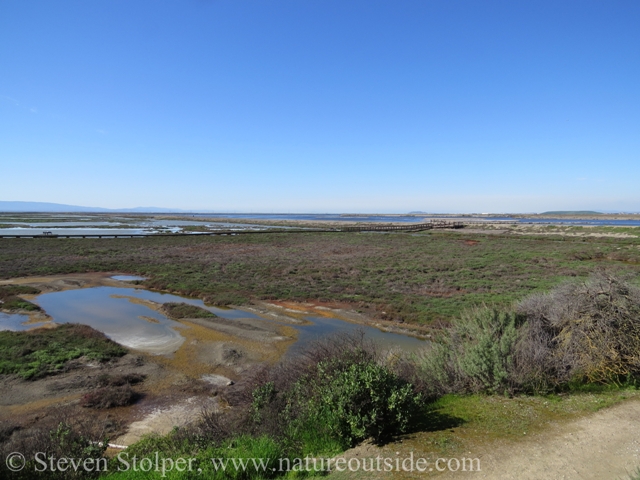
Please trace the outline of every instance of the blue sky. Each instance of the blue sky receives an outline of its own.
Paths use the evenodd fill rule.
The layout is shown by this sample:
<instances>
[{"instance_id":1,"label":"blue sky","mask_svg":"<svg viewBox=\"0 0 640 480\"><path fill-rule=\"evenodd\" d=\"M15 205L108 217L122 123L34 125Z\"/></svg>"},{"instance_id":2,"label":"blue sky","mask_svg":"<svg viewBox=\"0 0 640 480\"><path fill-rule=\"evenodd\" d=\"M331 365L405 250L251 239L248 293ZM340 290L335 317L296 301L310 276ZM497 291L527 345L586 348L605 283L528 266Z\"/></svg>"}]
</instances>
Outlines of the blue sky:
<instances>
[{"instance_id":1,"label":"blue sky","mask_svg":"<svg viewBox=\"0 0 640 480\"><path fill-rule=\"evenodd\" d=\"M149 206L241 212L527 212L576 209L640 211L640 1L345 0L39 0L0 0L0 200L43 201L114 208Z\"/></svg>"}]
</instances>

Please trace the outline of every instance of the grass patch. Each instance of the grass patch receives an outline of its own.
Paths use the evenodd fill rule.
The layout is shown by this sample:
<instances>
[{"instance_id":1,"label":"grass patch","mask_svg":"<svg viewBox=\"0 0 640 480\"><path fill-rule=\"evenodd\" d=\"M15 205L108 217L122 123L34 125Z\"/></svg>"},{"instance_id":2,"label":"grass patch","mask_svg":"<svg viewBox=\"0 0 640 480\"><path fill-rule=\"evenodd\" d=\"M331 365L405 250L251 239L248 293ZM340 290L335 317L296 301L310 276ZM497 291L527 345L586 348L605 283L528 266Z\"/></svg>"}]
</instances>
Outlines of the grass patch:
<instances>
[{"instance_id":1,"label":"grass patch","mask_svg":"<svg viewBox=\"0 0 640 480\"><path fill-rule=\"evenodd\" d=\"M193 318L214 318L218 316L209 311L200 307L184 303L171 302L163 304L162 309L169 317L175 320Z\"/></svg>"},{"instance_id":2,"label":"grass patch","mask_svg":"<svg viewBox=\"0 0 640 480\"><path fill-rule=\"evenodd\" d=\"M70 361L82 357L103 362L126 354L126 349L109 339L102 333L95 330L88 326L73 324L63 324L56 328L50 329L38 329L18 332L6 331L0 332L0 374L16 374L25 379L34 379L61 372L66 370Z\"/></svg>"},{"instance_id":3,"label":"grass patch","mask_svg":"<svg viewBox=\"0 0 640 480\"><path fill-rule=\"evenodd\" d=\"M446 395L435 402L429 408L433 412L460 419L465 428L495 438L517 437L542 428L550 421L565 420L587 413L592 413L630 398L639 398L640 394L636 389L609 388L587 393L575 393L563 395L533 396L519 396L511 398L497 395Z\"/></svg>"}]
</instances>

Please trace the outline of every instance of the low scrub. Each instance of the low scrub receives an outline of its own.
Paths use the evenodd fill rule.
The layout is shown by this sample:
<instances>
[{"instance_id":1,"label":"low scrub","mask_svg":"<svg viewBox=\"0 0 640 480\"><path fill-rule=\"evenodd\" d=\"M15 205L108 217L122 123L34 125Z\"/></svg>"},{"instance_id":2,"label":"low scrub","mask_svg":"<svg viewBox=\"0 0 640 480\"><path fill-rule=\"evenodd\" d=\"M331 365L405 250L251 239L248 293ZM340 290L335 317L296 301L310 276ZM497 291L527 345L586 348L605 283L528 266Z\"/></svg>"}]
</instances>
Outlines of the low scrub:
<instances>
[{"instance_id":1,"label":"low scrub","mask_svg":"<svg viewBox=\"0 0 640 480\"><path fill-rule=\"evenodd\" d=\"M32 294L36 294L40 293L40 290L34 287L19 285L0 285L0 309L7 311L23 310L30 311L35 311L40 310L40 307L18 296L19 295Z\"/></svg>"},{"instance_id":2,"label":"low scrub","mask_svg":"<svg viewBox=\"0 0 640 480\"><path fill-rule=\"evenodd\" d=\"M108 441L105 437L106 420L94 416L87 418L79 419L68 412L51 412L47 427L35 429L26 428L14 432L11 438L0 445L0 456L7 459L12 452L19 452L24 455L26 461L23 469L16 471L10 471L4 461L0 465L0 478L11 480L31 480L35 479L60 480L68 480L84 478L95 478L100 475L100 471L68 468L64 471L60 469L43 469L41 461L48 462L50 458L57 459L61 458L90 459L103 465L102 471L107 464L108 459L104 457ZM34 458L39 455L39 462Z\"/></svg>"},{"instance_id":3,"label":"low scrub","mask_svg":"<svg viewBox=\"0 0 640 480\"><path fill-rule=\"evenodd\" d=\"M518 375L521 383L539 384L545 381L551 386L572 383L623 383L640 376L640 289L627 280L605 273L595 273L586 282L564 284L546 294L530 296L517 306L517 312L528 320L522 331L519 349Z\"/></svg>"},{"instance_id":4,"label":"low scrub","mask_svg":"<svg viewBox=\"0 0 640 480\"><path fill-rule=\"evenodd\" d=\"M174 431L168 435L148 437L125 450L130 457L154 459L155 452L162 452L162 456L175 458L188 456L195 459L203 477L210 478L260 479L286 476L299 477L314 475L295 462L307 456L332 456L367 438L382 441L409 430L424 410L421 394L386 361L373 344L366 342L362 336L339 335L317 343L300 356L262 370L227 391L226 398L231 407L225 412L205 412L199 424ZM235 467L236 459L264 459L265 463L260 467L252 465L245 469ZM109 480L140 478L129 472L108 474ZM212 460L227 466L224 471L213 465ZM172 471L167 478L184 478ZM290 472L279 470L283 466L294 470Z\"/></svg>"},{"instance_id":5,"label":"low scrub","mask_svg":"<svg viewBox=\"0 0 640 480\"><path fill-rule=\"evenodd\" d=\"M213 427L216 432L244 430L256 434L266 434L306 453L336 452L369 438L379 442L408 431L412 423L421 413L423 397L410 381L403 377L382 359L374 345L365 341L362 336L343 335L332 337L316 344L300 357L258 374L247 387L229 400L246 413L231 427L218 424Z\"/></svg>"},{"instance_id":6,"label":"low scrub","mask_svg":"<svg viewBox=\"0 0 640 480\"><path fill-rule=\"evenodd\" d=\"M130 373L126 374L122 374L112 375L107 374L101 375L98 379L98 385L101 387L108 387L130 385L135 385L141 383L145 380L146 376L142 374L134 373Z\"/></svg>"},{"instance_id":7,"label":"low scrub","mask_svg":"<svg viewBox=\"0 0 640 480\"><path fill-rule=\"evenodd\" d=\"M38 294L42 292L34 287L23 285L14 285L10 284L8 285L0 285L0 298L7 296L13 295L32 294Z\"/></svg>"},{"instance_id":8,"label":"low scrub","mask_svg":"<svg viewBox=\"0 0 640 480\"><path fill-rule=\"evenodd\" d=\"M38 311L42 309L39 306L20 297L14 295L10 295L0 299L0 307L2 310L11 311L25 310L26 311Z\"/></svg>"},{"instance_id":9,"label":"low scrub","mask_svg":"<svg viewBox=\"0 0 640 480\"><path fill-rule=\"evenodd\" d=\"M125 385L100 388L84 395L80 403L84 407L99 409L105 409L130 405L136 402L140 395L133 390L127 383Z\"/></svg>"},{"instance_id":10,"label":"low scrub","mask_svg":"<svg viewBox=\"0 0 640 480\"><path fill-rule=\"evenodd\" d=\"M18 332L8 331L0 331L0 374L17 374L26 379L33 379L61 372L68 369L72 360L82 357L103 362L126 354L126 349L106 337L103 333L99 332L88 326L75 324L65 324L49 329L44 328Z\"/></svg>"},{"instance_id":11,"label":"low scrub","mask_svg":"<svg viewBox=\"0 0 640 480\"><path fill-rule=\"evenodd\" d=\"M485 307L466 312L417 360L424 382L431 386L433 395L474 392L503 393L525 392L544 393L560 389L575 388L591 384L625 384L636 381L640 374L640 289L625 279L601 272L592 275L587 281L565 283L545 294L532 295L519 303L510 311L500 311Z\"/></svg>"},{"instance_id":12,"label":"low scrub","mask_svg":"<svg viewBox=\"0 0 640 480\"><path fill-rule=\"evenodd\" d=\"M214 318L217 316L209 311L197 306L184 303L171 302L163 304L162 309L169 317L175 320L194 318Z\"/></svg>"},{"instance_id":13,"label":"low scrub","mask_svg":"<svg viewBox=\"0 0 640 480\"><path fill-rule=\"evenodd\" d=\"M496 310L487 306L467 311L427 350L417 357L426 385L430 386L433 397L448 393L466 393L483 391L490 393L506 393L514 390L513 379L514 358L518 340L520 319L512 312Z\"/></svg>"}]
</instances>

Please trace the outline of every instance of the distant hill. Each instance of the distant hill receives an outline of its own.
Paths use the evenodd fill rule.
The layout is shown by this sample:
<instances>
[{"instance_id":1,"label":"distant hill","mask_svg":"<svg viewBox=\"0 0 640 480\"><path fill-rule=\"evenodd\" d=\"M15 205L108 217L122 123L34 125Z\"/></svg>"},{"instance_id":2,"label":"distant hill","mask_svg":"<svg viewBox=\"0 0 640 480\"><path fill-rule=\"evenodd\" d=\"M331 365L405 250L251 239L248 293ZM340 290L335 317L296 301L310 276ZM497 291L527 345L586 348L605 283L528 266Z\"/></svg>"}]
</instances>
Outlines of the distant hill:
<instances>
[{"instance_id":1,"label":"distant hill","mask_svg":"<svg viewBox=\"0 0 640 480\"><path fill-rule=\"evenodd\" d=\"M602 213L603 212L591 211L550 211L546 212L540 213L540 215L571 215L575 216L584 215L601 215Z\"/></svg>"},{"instance_id":2,"label":"distant hill","mask_svg":"<svg viewBox=\"0 0 640 480\"><path fill-rule=\"evenodd\" d=\"M43 202L2 201L0 201L0 212L44 212L77 213L107 213L111 212L118 213L164 213L185 212L184 210L153 207L140 207L124 209L110 209L98 207L89 207Z\"/></svg>"}]
</instances>

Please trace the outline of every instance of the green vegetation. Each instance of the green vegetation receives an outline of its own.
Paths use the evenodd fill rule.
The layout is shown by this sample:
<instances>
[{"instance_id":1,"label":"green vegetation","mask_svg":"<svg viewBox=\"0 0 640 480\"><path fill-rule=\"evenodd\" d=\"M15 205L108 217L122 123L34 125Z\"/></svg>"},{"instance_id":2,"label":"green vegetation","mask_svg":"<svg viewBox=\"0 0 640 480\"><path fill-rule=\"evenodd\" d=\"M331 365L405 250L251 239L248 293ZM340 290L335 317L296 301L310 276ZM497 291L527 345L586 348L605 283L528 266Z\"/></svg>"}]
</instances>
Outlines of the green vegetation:
<instances>
[{"instance_id":1,"label":"green vegetation","mask_svg":"<svg viewBox=\"0 0 640 480\"><path fill-rule=\"evenodd\" d=\"M324 424L331 434L345 446L353 446L360 442L369 438L378 441L389 438L396 434L406 432L421 404L421 395L416 393L412 385L385 367L370 361L341 366L334 360L318 364L318 374L314 383L310 385L314 399L307 404L315 424Z\"/></svg>"},{"instance_id":2,"label":"green vegetation","mask_svg":"<svg viewBox=\"0 0 640 480\"><path fill-rule=\"evenodd\" d=\"M107 442L102 433L99 422L90 422L74 421L59 414L54 414L52 429L46 430L39 430L10 446L13 450L0 449L0 453L5 457L13 451L25 452L25 467L18 471L8 471L5 465L0 465L0 478L16 480L31 480L35 479L62 480L85 478L95 478L101 474L97 471L88 471L82 468L76 470L69 468L64 471L60 469L42 469L42 465L35 460L35 453L40 452L46 452L47 459L51 457L55 458L96 459L106 463L104 456L107 446Z\"/></svg>"},{"instance_id":3,"label":"green vegetation","mask_svg":"<svg viewBox=\"0 0 640 480\"><path fill-rule=\"evenodd\" d=\"M31 294L37 294L41 291L34 287L19 285L0 285L0 309L7 311L21 310L34 311L40 310L40 307L26 300L19 297L18 295Z\"/></svg>"},{"instance_id":4,"label":"green vegetation","mask_svg":"<svg viewBox=\"0 0 640 480\"><path fill-rule=\"evenodd\" d=\"M0 300L0 307L2 310L11 311L23 310L28 311L36 311L40 310L40 307L28 301L16 296L7 296Z\"/></svg>"},{"instance_id":5,"label":"green vegetation","mask_svg":"<svg viewBox=\"0 0 640 480\"><path fill-rule=\"evenodd\" d=\"M175 320L193 318L214 318L217 316L209 311L197 306L185 303L170 302L163 304L162 309L169 317Z\"/></svg>"},{"instance_id":6,"label":"green vegetation","mask_svg":"<svg viewBox=\"0 0 640 480\"><path fill-rule=\"evenodd\" d=\"M629 475L629 480L640 480L640 466L639 468Z\"/></svg>"},{"instance_id":7,"label":"green vegetation","mask_svg":"<svg viewBox=\"0 0 640 480\"><path fill-rule=\"evenodd\" d=\"M10 284L8 285L0 285L0 298L5 296L27 294L38 294L42 292L37 288L25 285L16 285Z\"/></svg>"},{"instance_id":8,"label":"green vegetation","mask_svg":"<svg viewBox=\"0 0 640 480\"><path fill-rule=\"evenodd\" d=\"M281 472L279 459L294 465L296 458L333 456L367 439L381 445L401 434L421 431L421 439L435 451L448 454L468 449L467 441L518 437L540 428L543 423L597 410L630 397L638 397L636 381L640 376L640 288L623 278L599 272L585 280L562 283L546 294L532 294L509 309L482 307L465 311L424 354L416 357L384 356L361 336L341 335L319 341L298 357L256 371L239 386L224 393L230 408L225 413L205 412L199 424L175 430L167 436L149 436L126 450L126 455L153 463L157 452L163 458L193 457L205 478L273 478L287 476L310 476L313 472ZM85 397L86 406L100 409L132 402L130 385L142 378L106 377L100 380L103 389ZM163 472L117 472L117 462L113 460L106 479L160 479ZM232 458L269 458L262 466L235 467ZM164 478L177 479L191 478L196 474L172 470ZM225 473L215 468L212 458L229 465ZM465 436L455 435L455 428L464 428Z\"/></svg>"},{"instance_id":9,"label":"green vegetation","mask_svg":"<svg viewBox=\"0 0 640 480\"><path fill-rule=\"evenodd\" d=\"M482 307L465 312L449 329L444 331L440 339L432 344L431 348L422 353L418 361L430 387L435 389L434 396L451 392L473 392L504 393L509 391L518 335L518 320L513 313Z\"/></svg>"},{"instance_id":10,"label":"green vegetation","mask_svg":"<svg viewBox=\"0 0 640 480\"><path fill-rule=\"evenodd\" d=\"M200 424L174 432L164 437L150 436L126 450L127 455L153 459L156 451L169 458L188 457L195 458L204 478L268 478L288 476L307 476L314 473L280 471L280 458L295 471L295 459L310 456L330 457L367 438L382 441L409 430L424 409L419 392L378 355L374 347L356 336L338 336L318 343L301 358L257 372L245 389L227 397L234 407L224 414L206 413ZM256 471L252 463L246 471L232 466L231 458L263 458L267 463ZM122 472L108 475L108 479L160 478L160 472L142 473ZM211 458L230 463L225 474L215 470ZM174 471L168 472L166 478L179 479L192 477Z\"/></svg>"},{"instance_id":11,"label":"green vegetation","mask_svg":"<svg viewBox=\"0 0 640 480\"><path fill-rule=\"evenodd\" d=\"M201 423L161 437L148 437L127 450L128 455L153 459L156 451L167 458L192 457L199 459L203 478L265 478L304 475L274 471L271 463L263 471L230 469L225 475L215 471L210 458L303 458L307 455L332 456L368 438L382 444L403 433L419 431L438 452L465 448L465 441L520 436L549 421L595 410L638 394L634 387L640 374L640 290L637 286L640 245L638 238L538 237L431 232L419 234L304 234L209 237L177 237L134 239L33 241L3 240L0 252L0 276L7 278L25 275L101 271L125 271L146 276L145 286L199 297L211 304L239 304L254 299L343 302L373 317L426 324L440 319L441 335L429 350L414 358L385 358L360 338L336 338L320 343L303 355L256 372L224 393L228 411L204 414ZM63 329L85 327L64 325L51 331L0 332L0 372L31 378L64 369L70 359L84 355L105 360L125 351L103 337L91 345L75 344L83 336ZM132 382L105 379L99 390L85 399L88 407L104 408L132 401ZM183 303L164 306L174 319L213 314ZM160 478L160 472L115 472L111 467L108 479ZM192 478L173 470L166 478ZM453 429L465 428L466 437L457 436ZM607 273L590 274L604 267Z\"/></svg>"},{"instance_id":12,"label":"green vegetation","mask_svg":"<svg viewBox=\"0 0 640 480\"><path fill-rule=\"evenodd\" d=\"M508 306L532 292L547 290L566 278L585 277L597 267L606 267L613 271L639 272L640 268L640 238L546 237L486 235L456 232L428 232L420 234L391 234L305 233L244 235L213 237L155 237L139 239L57 239L53 241L26 241L18 239L3 239L0 251L0 278L35 275L97 271L126 271L148 277L143 286L201 298L210 305L245 304L252 299L306 301L310 300L345 303L374 318L422 323L456 319L465 309L482 304Z\"/></svg>"},{"instance_id":13,"label":"green vegetation","mask_svg":"<svg viewBox=\"0 0 640 480\"><path fill-rule=\"evenodd\" d=\"M445 331L440 339L418 359L423 375L435 394L476 392L545 393L562 390L580 390L586 385L635 385L640 377L640 288L618 277L600 272L593 275L585 282L569 282L560 285L548 293L531 295L515 306L514 311L499 312L485 307L467 313Z\"/></svg>"},{"instance_id":14,"label":"green vegetation","mask_svg":"<svg viewBox=\"0 0 640 480\"><path fill-rule=\"evenodd\" d=\"M26 379L34 379L64 371L68 368L70 361L82 357L99 361L107 361L113 358L122 356L126 353L125 349L108 338L102 333L84 325L70 324L64 324L55 328L49 329L38 329L18 332L6 331L0 331L0 374L17 374Z\"/></svg>"}]
</instances>

